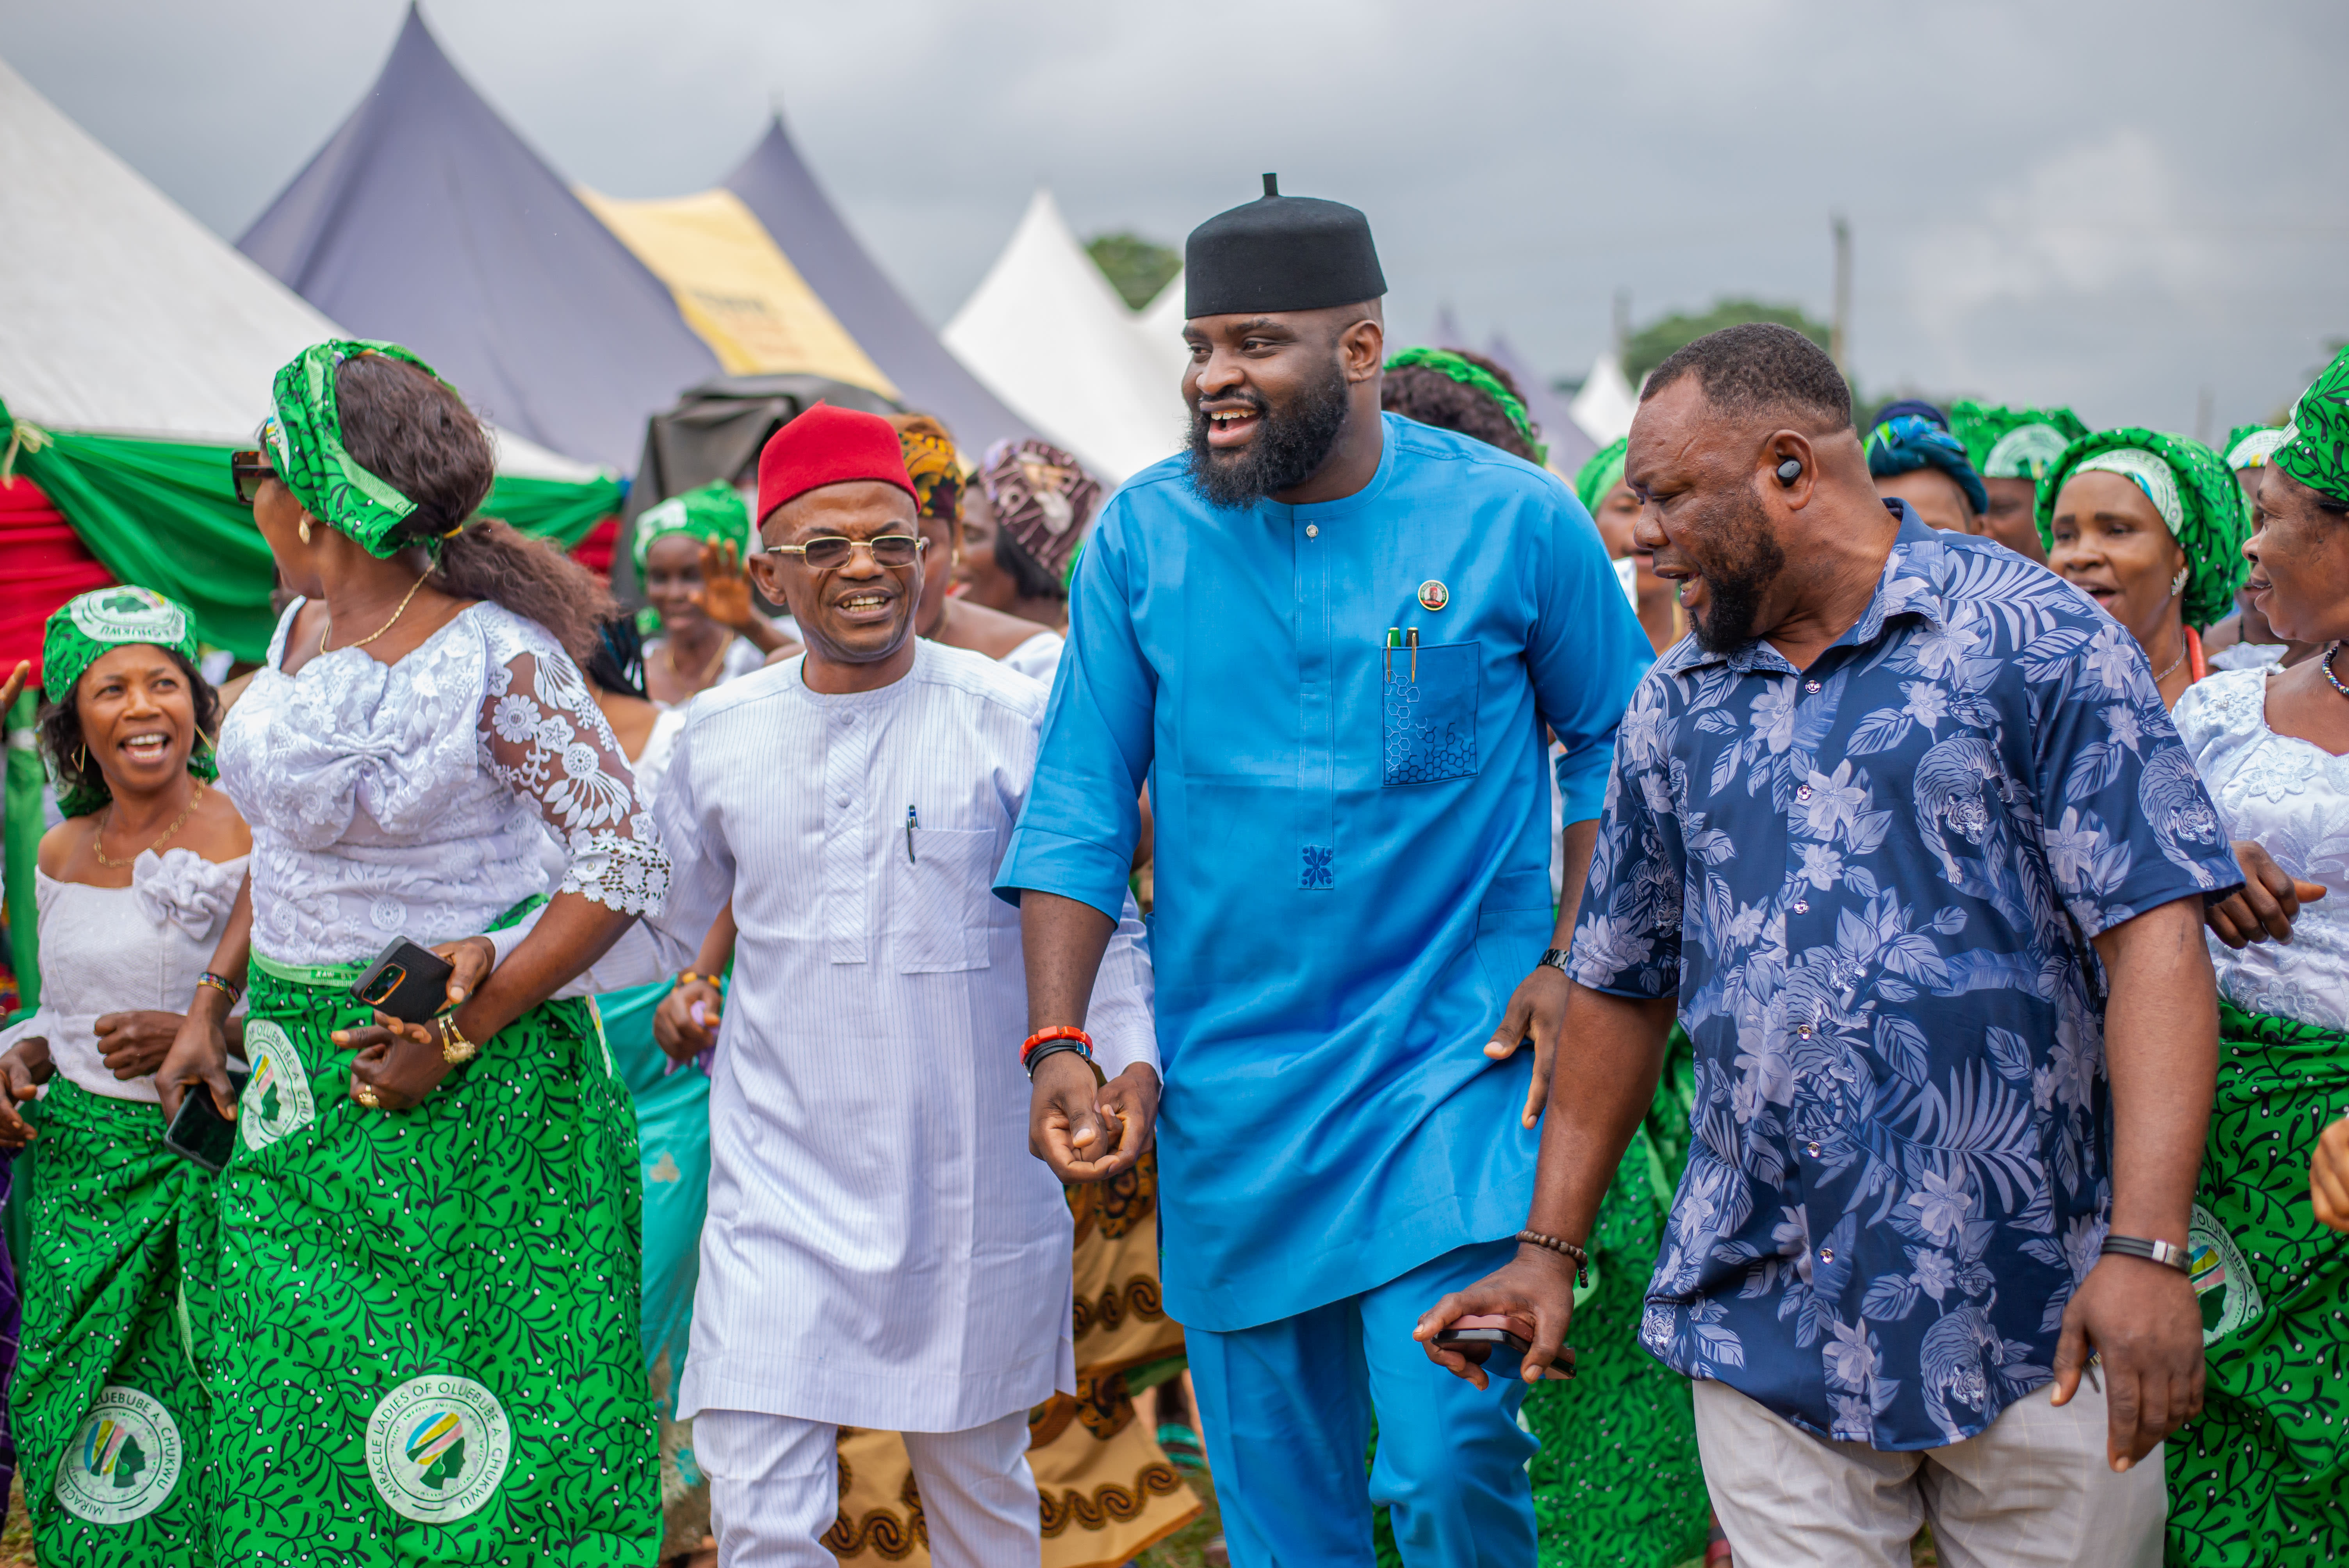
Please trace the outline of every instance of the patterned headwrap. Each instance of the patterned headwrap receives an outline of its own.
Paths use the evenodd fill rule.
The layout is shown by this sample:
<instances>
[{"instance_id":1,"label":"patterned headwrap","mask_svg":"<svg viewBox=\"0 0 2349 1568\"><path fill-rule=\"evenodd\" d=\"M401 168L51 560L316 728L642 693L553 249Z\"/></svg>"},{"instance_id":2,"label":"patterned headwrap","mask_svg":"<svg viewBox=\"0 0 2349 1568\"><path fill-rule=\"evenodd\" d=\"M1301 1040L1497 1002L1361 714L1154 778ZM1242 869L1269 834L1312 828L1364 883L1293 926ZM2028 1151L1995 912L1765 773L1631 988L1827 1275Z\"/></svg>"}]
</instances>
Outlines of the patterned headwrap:
<instances>
[{"instance_id":1,"label":"patterned headwrap","mask_svg":"<svg viewBox=\"0 0 2349 1568\"><path fill-rule=\"evenodd\" d=\"M2338 501L2349 502L2349 349L2344 349L2303 394L2295 407L2285 441L2270 460L2294 480Z\"/></svg>"},{"instance_id":2,"label":"patterned headwrap","mask_svg":"<svg viewBox=\"0 0 2349 1568\"><path fill-rule=\"evenodd\" d=\"M1537 464L1546 464L1547 448L1537 439L1532 419L1522 400L1484 367L1450 350L1416 346L1396 354L1385 363L1384 369L1390 372L1413 366L1424 366L1494 399L1534 453Z\"/></svg>"},{"instance_id":3,"label":"patterned headwrap","mask_svg":"<svg viewBox=\"0 0 2349 1568\"><path fill-rule=\"evenodd\" d=\"M1945 418L1929 405L1911 401L1893 404L1868 435L1865 445L1870 475L1890 477L1931 467L1946 473L1961 488L1974 514L1988 512L1988 494L1967 456L1965 446L1948 429Z\"/></svg>"},{"instance_id":4,"label":"patterned headwrap","mask_svg":"<svg viewBox=\"0 0 2349 1568\"><path fill-rule=\"evenodd\" d=\"M2236 471L2264 467L2288 437L2287 428L2258 425L2242 425L2230 430L2222 449L2228 469Z\"/></svg>"},{"instance_id":5,"label":"patterned headwrap","mask_svg":"<svg viewBox=\"0 0 2349 1568\"><path fill-rule=\"evenodd\" d=\"M431 367L407 349L392 343L359 340L332 340L311 346L276 373L272 389L275 414L263 425L260 438L277 475L312 517L341 531L378 558L389 558L410 544L424 542L437 552L439 539L419 540L408 526L417 504L385 480L359 465L344 447L336 397L336 369L347 359L371 352L404 361L432 376Z\"/></svg>"},{"instance_id":6,"label":"patterned headwrap","mask_svg":"<svg viewBox=\"0 0 2349 1568\"><path fill-rule=\"evenodd\" d=\"M182 605L151 590L124 584L88 592L67 602L47 620L43 642L43 691L51 703L71 702L78 680L97 660L116 645L150 645L177 653L193 665L199 653L190 614ZM102 780L88 787L67 787L60 793L59 809L66 817L78 817L97 810L111 798ZM190 755L189 772L202 780L218 776L211 744L199 734Z\"/></svg>"},{"instance_id":7,"label":"patterned headwrap","mask_svg":"<svg viewBox=\"0 0 2349 1568\"><path fill-rule=\"evenodd\" d=\"M1982 478L2038 478L2069 443L2089 433L2084 423L2067 407L2036 408L1983 405L1970 399L1960 399L1949 407L1949 428L1965 447L1970 462Z\"/></svg>"},{"instance_id":8,"label":"patterned headwrap","mask_svg":"<svg viewBox=\"0 0 2349 1568\"><path fill-rule=\"evenodd\" d=\"M1003 531L1047 573L1057 577L1081 540L1082 527L1101 496L1102 489L1071 453L1033 438L1016 441L1000 439L988 449L978 477Z\"/></svg>"},{"instance_id":9,"label":"patterned headwrap","mask_svg":"<svg viewBox=\"0 0 2349 1568\"><path fill-rule=\"evenodd\" d=\"M1619 437L1598 451L1583 465L1575 477L1574 488L1585 509L1595 516L1601 501L1622 480L1628 452L1628 437Z\"/></svg>"},{"instance_id":10,"label":"patterned headwrap","mask_svg":"<svg viewBox=\"0 0 2349 1568\"><path fill-rule=\"evenodd\" d=\"M958 520L965 480L955 444L943 424L923 413L888 416L897 431L908 476L913 483L919 514L952 524Z\"/></svg>"},{"instance_id":11,"label":"patterned headwrap","mask_svg":"<svg viewBox=\"0 0 2349 1568\"><path fill-rule=\"evenodd\" d=\"M632 547L633 559L640 575L645 571L650 548L657 540L669 533L682 533L710 543L732 542L738 549L748 550L750 534L749 511L738 490L722 480L670 497L646 511L636 519Z\"/></svg>"},{"instance_id":12,"label":"patterned headwrap","mask_svg":"<svg viewBox=\"0 0 2349 1568\"><path fill-rule=\"evenodd\" d=\"M2249 570L2240 552L2250 533L2249 508L2231 472L2215 451L2191 439L2136 428L2102 431L2073 442L2039 481L2035 513L2042 540L2052 549L2056 502L2064 483L2078 472L2113 472L2131 480L2150 500L2188 558L2189 579L2181 599L2185 624L2195 628L2211 625L2233 611L2233 594Z\"/></svg>"}]
</instances>

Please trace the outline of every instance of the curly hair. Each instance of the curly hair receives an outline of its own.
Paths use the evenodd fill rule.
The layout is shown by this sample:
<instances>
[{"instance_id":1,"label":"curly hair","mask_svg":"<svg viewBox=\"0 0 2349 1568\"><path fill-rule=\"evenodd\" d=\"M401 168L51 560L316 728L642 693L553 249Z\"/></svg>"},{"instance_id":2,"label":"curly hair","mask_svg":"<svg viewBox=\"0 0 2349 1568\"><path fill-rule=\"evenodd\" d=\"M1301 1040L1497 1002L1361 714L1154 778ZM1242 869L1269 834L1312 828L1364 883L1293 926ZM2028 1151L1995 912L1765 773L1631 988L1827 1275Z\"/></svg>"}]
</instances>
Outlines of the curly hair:
<instances>
[{"instance_id":1,"label":"curly hair","mask_svg":"<svg viewBox=\"0 0 2349 1568\"><path fill-rule=\"evenodd\" d=\"M36 715L36 735L60 802L89 802L82 815L112 797L98 760L88 755L78 710L78 685L60 701L43 701ZM196 730L195 755L207 754L218 736L222 712L219 693L194 665L175 649L160 648L189 684Z\"/></svg>"},{"instance_id":2,"label":"curly hair","mask_svg":"<svg viewBox=\"0 0 2349 1568\"><path fill-rule=\"evenodd\" d=\"M618 612L606 589L585 567L499 521L473 515L488 497L495 477L494 451L487 430L454 390L411 364L371 353L345 360L336 371L342 438L352 458L416 504L400 540L412 543L440 539L462 523L462 531L442 542L432 586L460 598L490 600L546 629L583 669L600 645L602 623Z\"/></svg>"},{"instance_id":3,"label":"curly hair","mask_svg":"<svg viewBox=\"0 0 2349 1568\"><path fill-rule=\"evenodd\" d=\"M1486 394L1455 380L1427 366L1412 366L1387 372L1382 383L1381 407L1422 423L1463 433L1531 462L1541 461L1532 444L1520 433L1503 407ZM1487 358L1455 349L1461 357L1485 370L1522 402L1522 391L1504 369Z\"/></svg>"}]
</instances>

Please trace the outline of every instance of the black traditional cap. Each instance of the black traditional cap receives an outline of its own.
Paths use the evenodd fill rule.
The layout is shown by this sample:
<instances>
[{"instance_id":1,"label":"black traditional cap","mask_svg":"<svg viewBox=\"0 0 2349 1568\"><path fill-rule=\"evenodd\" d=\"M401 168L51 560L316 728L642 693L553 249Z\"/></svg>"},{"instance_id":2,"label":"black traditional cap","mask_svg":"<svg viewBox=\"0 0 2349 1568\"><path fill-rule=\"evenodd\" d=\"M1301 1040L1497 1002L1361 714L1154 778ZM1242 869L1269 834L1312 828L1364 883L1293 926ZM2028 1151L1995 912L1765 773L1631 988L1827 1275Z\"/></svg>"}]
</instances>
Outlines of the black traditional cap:
<instances>
[{"instance_id":1,"label":"black traditional cap","mask_svg":"<svg viewBox=\"0 0 2349 1568\"><path fill-rule=\"evenodd\" d=\"M1334 201L1279 195L1275 174L1266 173L1263 198L1220 213L1192 231L1185 246L1186 317L1320 309L1381 297L1387 290L1365 215L1355 208Z\"/></svg>"}]
</instances>

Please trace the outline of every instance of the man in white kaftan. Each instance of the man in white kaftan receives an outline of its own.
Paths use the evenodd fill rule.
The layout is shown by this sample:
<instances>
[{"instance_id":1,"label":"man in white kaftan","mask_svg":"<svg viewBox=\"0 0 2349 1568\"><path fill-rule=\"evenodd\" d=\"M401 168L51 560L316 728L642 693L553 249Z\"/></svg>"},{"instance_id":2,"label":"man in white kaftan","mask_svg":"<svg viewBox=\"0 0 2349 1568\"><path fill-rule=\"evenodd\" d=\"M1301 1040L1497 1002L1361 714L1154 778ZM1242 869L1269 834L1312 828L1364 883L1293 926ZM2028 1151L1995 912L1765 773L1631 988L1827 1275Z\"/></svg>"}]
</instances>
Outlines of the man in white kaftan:
<instances>
[{"instance_id":1,"label":"man in white kaftan","mask_svg":"<svg viewBox=\"0 0 2349 1568\"><path fill-rule=\"evenodd\" d=\"M796 658L700 695L677 740L657 810L676 873L665 915L647 931L674 967L682 967L730 896L740 934L711 1096L712 1178L679 1416L692 1416L726 1568L832 1563L820 1540L837 1514L834 1429L847 1425L904 1431L938 1562L1034 1565L1040 1552L1039 1500L1025 1458L1029 1408L1075 1387L1071 1336L1071 1220L1059 1181L1028 1149L1030 1093L1019 1057L1028 1027L1019 913L990 892L1033 770L1047 688L983 656L907 636L889 684L831 696L810 686L808 660ZM1156 1066L1149 967L1130 906L1095 991L1089 1024L1102 1072ZM789 580L796 612L821 659L827 608L799 603L870 580L849 614L898 591L896 577L860 551L835 573L764 558L757 564ZM800 530L801 537L860 533L854 522Z\"/></svg>"}]
</instances>

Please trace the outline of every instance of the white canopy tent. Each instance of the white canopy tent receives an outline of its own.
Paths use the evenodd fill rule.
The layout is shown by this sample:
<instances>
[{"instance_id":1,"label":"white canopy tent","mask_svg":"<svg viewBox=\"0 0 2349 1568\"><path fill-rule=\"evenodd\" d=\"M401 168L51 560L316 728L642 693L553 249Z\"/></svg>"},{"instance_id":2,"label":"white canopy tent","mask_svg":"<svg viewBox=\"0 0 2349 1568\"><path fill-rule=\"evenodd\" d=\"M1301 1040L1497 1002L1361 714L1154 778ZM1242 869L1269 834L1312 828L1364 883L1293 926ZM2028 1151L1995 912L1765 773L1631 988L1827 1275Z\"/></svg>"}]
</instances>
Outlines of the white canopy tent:
<instances>
[{"instance_id":1,"label":"white canopy tent","mask_svg":"<svg viewBox=\"0 0 2349 1568\"><path fill-rule=\"evenodd\" d=\"M1129 309L1071 232L1050 192L1040 189L1002 253L941 335L949 350L1003 403L1112 484L1176 451L1185 438L1179 385L1185 354L1180 339L1180 276L1143 315Z\"/></svg>"},{"instance_id":2,"label":"white canopy tent","mask_svg":"<svg viewBox=\"0 0 2349 1568\"><path fill-rule=\"evenodd\" d=\"M1636 390L1628 381L1619 356L1611 348L1599 356L1568 409L1574 420L1601 447L1628 435L1638 404Z\"/></svg>"},{"instance_id":3,"label":"white canopy tent","mask_svg":"<svg viewBox=\"0 0 2349 1568\"><path fill-rule=\"evenodd\" d=\"M0 399L17 418L46 428L187 441L243 444L269 411L273 374L305 346L346 333L172 201L74 123L0 60L0 290L10 303L0 314ZM584 482L601 472L502 432L497 437L500 470L516 476Z\"/></svg>"}]
</instances>

